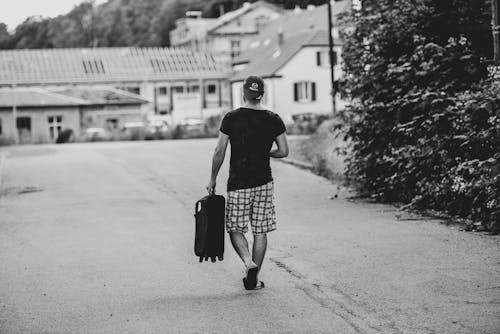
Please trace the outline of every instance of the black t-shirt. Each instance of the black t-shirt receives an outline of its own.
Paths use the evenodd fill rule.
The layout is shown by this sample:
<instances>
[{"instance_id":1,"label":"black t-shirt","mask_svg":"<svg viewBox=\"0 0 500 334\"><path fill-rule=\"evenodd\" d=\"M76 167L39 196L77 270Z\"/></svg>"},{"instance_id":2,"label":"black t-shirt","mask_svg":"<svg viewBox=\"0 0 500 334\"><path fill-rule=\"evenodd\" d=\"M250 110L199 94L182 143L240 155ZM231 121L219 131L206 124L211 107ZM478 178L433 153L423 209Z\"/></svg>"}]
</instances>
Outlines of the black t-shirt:
<instances>
[{"instance_id":1,"label":"black t-shirt","mask_svg":"<svg viewBox=\"0 0 500 334\"><path fill-rule=\"evenodd\" d=\"M270 165L270 152L275 138L286 131L285 125L280 117L276 114L267 110L260 110L245 108L239 108L226 114L221 123L220 131L228 136L231 144L231 152L229 178L227 187L228 191L249 188L263 185L273 180Z\"/></svg>"}]
</instances>

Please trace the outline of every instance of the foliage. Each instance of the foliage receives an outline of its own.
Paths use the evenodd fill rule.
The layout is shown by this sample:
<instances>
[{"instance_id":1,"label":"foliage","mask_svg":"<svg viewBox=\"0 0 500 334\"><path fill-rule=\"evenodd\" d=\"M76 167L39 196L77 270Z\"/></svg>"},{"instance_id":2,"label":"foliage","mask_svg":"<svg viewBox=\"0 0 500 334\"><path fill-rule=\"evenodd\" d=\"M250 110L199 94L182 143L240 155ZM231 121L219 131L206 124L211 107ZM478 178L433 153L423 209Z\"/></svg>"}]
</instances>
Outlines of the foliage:
<instances>
[{"instance_id":1,"label":"foliage","mask_svg":"<svg viewBox=\"0 0 500 334\"><path fill-rule=\"evenodd\" d=\"M344 182L345 164L341 151L348 148L348 144L343 139L342 133L334 130L337 121L333 119L329 119L321 123L316 131L309 136L305 137L300 136L296 137L290 137L288 142L290 149L290 159L305 163L310 165L315 173L334 181L340 182Z\"/></svg>"},{"instance_id":2,"label":"foliage","mask_svg":"<svg viewBox=\"0 0 500 334\"><path fill-rule=\"evenodd\" d=\"M74 7L69 13L53 18L29 17L17 27L12 35L7 31L5 24L0 22L0 49L31 48L93 47L120 46L170 46L169 33L175 27L175 20L185 15L187 10L201 10L204 17L218 17L222 10L226 12L241 7L246 0L143 0L139 1L125 0L109 0L105 3L96 6L92 0L87 0ZM297 4L304 7L308 4L323 4L326 0L266 0L287 9L292 8Z\"/></svg>"},{"instance_id":3,"label":"foliage","mask_svg":"<svg viewBox=\"0 0 500 334\"><path fill-rule=\"evenodd\" d=\"M297 135L301 135L312 134L316 132L323 122L327 120L329 116L327 115L319 115L311 113L307 113L305 114L301 114L293 116L293 123L287 125L287 134Z\"/></svg>"},{"instance_id":4,"label":"foliage","mask_svg":"<svg viewBox=\"0 0 500 334\"><path fill-rule=\"evenodd\" d=\"M353 97L355 102L345 115L345 122L349 125L348 134L353 143L353 152L348 162L348 177L375 199L410 203L412 207L438 209L460 217L480 220L489 229L499 228L493 226L500 214L500 168L500 87L496 82L486 80L488 74L482 44L474 40L474 34L462 27L440 31L432 29L449 9L438 1L383 0L375 2L368 1L361 16L350 18L356 29L347 41L344 52L346 79L344 86L345 92ZM465 9L447 20L463 23L468 15L467 6L476 2L454 0L455 8ZM486 22L476 22L474 27L482 27ZM484 5L479 12L484 13L488 4ZM478 11L473 5L469 11ZM453 24L440 22L442 26Z\"/></svg>"}]
</instances>

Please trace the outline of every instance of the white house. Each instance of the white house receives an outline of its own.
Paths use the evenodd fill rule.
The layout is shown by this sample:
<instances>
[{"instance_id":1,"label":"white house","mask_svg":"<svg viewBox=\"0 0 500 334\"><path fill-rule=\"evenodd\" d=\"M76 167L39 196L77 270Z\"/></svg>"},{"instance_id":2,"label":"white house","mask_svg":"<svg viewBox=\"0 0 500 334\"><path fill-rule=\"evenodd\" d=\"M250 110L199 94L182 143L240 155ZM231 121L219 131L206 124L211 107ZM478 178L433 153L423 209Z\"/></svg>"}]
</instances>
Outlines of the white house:
<instances>
[{"instance_id":1,"label":"white house","mask_svg":"<svg viewBox=\"0 0 500 334\"><path fill-rule=\"evenodd\" d=\"M246 49L250 40L256 36L269 22L280 17L284 10L272 4L262 1L258 1L253 3L244 3L242 7L236 10L226 13L215 19L201 18L201 13L193 14L193 12L188 12L188 16L177 20L175 29L170 32L170 42L172 46L185 47L195 50L201 50L209 52L220 58L223 61L228 63Z\"/></svg>"},{"instance_id":2,"label":"white house","mask_svg":"<svg viewBox=\"0 0 500 334\"><path fill-rule=\"evenodd\" d=\"M243 104L242 93L243 80L250 75L257 75L264 79L266 93L264 94L263 105L277 113L288 123L293 122L294 116L306 114L332 114L332 102L330 72L328 57L328 39L325 31L311 31L286 37L282 35L278 36L276 41L263 49L249 64L237 64L237 66L247 66L231 77L232 95L232 105L234 109ZM335 68L335 75L338 79L342 74L339 62L341 55L341 45L335 45L335 50L337 57L337 64ZM337 95L336 101L338 110L342 110L346 102Z\"/></svg>"},{"instance_id":3,"label":"white house","mask_svg":"<svg viewBox=\"0 0 500 334\"><path fill-rule=\"evenodd\" d=\"M232 108L236 108L243 103L242 94L242 85L245 78L250 75L257 75L264 79L266 91L262 103L268 108L281 115L285 122L291 123L296 116L307 114L331 114L333 110L333 104L328 49L327 18L326 5L303 10L297 9L272 22L255 38L250 42L248 50L232 62L234 75L230 78L232 91ZM342 56L342 43L338 31L334 29L334 77L338 79L342 76L341 62ZM350 10L352 3L347 0L332 3L334 18L337 14ZM337 110L342 110L347 102L337 94L336 99Z\"/></svg>"}]
</instances>

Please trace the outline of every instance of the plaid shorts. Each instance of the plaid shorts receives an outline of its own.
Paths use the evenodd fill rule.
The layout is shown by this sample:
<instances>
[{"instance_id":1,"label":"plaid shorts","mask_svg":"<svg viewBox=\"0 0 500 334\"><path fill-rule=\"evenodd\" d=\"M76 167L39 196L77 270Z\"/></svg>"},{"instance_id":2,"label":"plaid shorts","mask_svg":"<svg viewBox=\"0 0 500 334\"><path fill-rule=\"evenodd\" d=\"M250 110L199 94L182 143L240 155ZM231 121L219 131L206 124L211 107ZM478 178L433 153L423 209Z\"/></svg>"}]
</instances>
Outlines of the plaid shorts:
<instances>
[{"instance_id":1,"label":"plaid shorts","mask_svg":"<svg viewBox=\"0 0 500 334\"><path fill-rule=\"evenodd\" d=\"M239 189L228 192L228 196L226 208L226 228L227 232L237 232L246 233L248 230L248 224L250 221L253 234L260 234L270 232L276 229L275 207L273 201L273 183L272 181L264 185L246 189Z\"/></svg>"}]
</instances>

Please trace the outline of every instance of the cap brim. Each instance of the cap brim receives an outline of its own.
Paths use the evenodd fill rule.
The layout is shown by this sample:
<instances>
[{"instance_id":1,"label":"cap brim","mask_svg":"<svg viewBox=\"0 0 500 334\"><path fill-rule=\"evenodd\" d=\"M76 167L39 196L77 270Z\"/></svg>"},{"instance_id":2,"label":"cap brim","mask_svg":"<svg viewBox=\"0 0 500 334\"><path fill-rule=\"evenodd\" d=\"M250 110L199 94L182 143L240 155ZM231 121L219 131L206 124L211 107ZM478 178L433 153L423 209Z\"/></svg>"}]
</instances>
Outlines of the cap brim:
<instances>
[{"instance_id":1,"label":"cap brim","mask_svg":"<svg viewBox=\"0 0 500 334\"><path fill-rule=\"evenodd\" d=\"M263 94L264 92L253 91L248 89L244 89L244 97L250 99L255 99Z\"/></svg>"}]
</instances>

